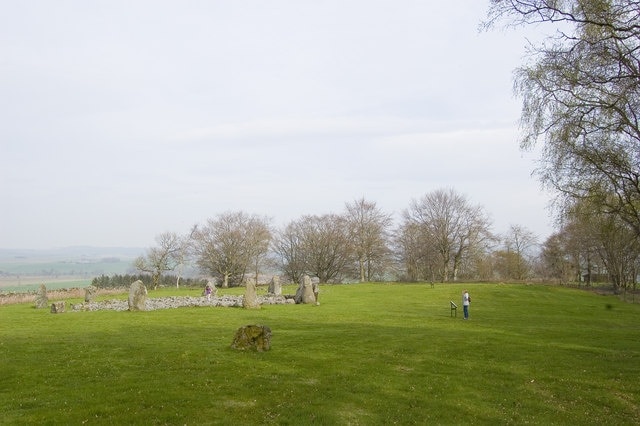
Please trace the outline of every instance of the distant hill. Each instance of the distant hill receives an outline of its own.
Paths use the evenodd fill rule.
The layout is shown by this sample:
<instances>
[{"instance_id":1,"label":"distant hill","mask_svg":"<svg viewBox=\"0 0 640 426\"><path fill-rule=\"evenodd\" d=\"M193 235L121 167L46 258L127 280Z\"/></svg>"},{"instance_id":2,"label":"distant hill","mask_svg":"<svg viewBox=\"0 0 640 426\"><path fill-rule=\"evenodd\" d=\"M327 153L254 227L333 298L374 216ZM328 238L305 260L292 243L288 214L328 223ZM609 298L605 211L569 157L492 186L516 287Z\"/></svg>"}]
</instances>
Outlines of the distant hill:
<instances>
[{"instance_id":1,"label":"distant hill","mask_svg":"<svg viewBox=\"0 0 640 426\"><path fill-rule=\"evenodd\" d=\"M15 249L0 249L0 289L9 289L22 288L40 283L45 283L49 285L62 282L71 284L81 282L87 284L95 277L102 275L126 274L136 272L133 263L135 258L145 253L145 249L141 248L119 247L103 247L80 246L41 250Z\"/></svg>"},{"instance_id":2,"label":"distant hill","mask_svg":"<svg viewBox=\"0 0 640 426\"><path fill-rule=\"evenodd\" d=\"M145 253L146 248L130 247L103 247L81 246L68 247L48 249L10 249L0 248L0 262L27 261L45 262L65 260L68 261L76 261L99 260L107 258L119 258L125 260L132 260Z\"/></svg>"}]
</instances>

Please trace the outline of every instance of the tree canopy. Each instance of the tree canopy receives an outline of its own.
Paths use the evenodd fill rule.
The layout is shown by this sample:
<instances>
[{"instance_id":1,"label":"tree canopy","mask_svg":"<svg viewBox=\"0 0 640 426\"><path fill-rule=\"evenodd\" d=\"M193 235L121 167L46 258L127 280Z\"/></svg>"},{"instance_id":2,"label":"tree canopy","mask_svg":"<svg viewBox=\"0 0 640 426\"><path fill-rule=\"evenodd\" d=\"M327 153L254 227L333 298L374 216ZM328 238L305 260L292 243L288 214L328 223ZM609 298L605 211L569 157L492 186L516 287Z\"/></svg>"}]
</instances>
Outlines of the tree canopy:
<instances>
[{"instance_id":1,"label":"tree canopy","mask_svg":"<svg viewBox=\"0 0 640 426\"><path fill-rule=\"evenodd\" d=\"M529 46L529 62L516 70L515 91L523 100L521 120L523 133L520 145L526 150L542 142L542 161L537 173L543 183L557 191L564 205L571 205L574 199L588 199L603 212L617 216L630 225L640 236L640 131L638 119L640 100L640 2L625 0L492 0L487 24L488 28L499 22L506 22L507 26L548 24L555 30L541 44Z\"/></svg>"},{"instance_id":2,"label":"tree canopy","mask_svg":"<svg viewBox=\"0 0 640 426\"><path fill-rule=\"evenodd\" d=\"M201 270L221 280L223 287L228 287L230 283L235 284L241 283L250 268L259 262L260 258L266 254L271 236L268 220L255 215L250 215L241 211L222 213L214 219L209 219L203 227L196 227L192 233L193 246L197 264Z\"/></svg>"}]
</instances>

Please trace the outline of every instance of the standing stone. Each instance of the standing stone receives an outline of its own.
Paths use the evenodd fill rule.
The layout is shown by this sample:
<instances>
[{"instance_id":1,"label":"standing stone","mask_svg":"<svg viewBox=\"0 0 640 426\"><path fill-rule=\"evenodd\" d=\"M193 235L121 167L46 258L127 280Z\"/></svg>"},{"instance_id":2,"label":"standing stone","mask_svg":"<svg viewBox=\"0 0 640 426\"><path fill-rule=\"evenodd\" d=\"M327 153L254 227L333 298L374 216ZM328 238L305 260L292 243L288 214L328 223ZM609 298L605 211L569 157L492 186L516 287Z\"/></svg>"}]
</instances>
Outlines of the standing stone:
<instances>
[{"instance_id":1,"label":"standing stone","mask_svg":"<svg viewBox=\"0 0 640 426\"><path fill-rule=\"evenodd\" d=\"M268 293L278 296L282 295L282 287L280 283L279 277L278 275L274 275L271 280L268 289Z\"/></svg>"},{"instance_id":2,"label":"standing stone","mask_svg":"<svg viewBox=\"0 0 640 426\"><path fill-rule=\"evenodd\" d=\"M311 278L307 275L303 275L303 279L298 288L294 297L295 302L299 305L301 303L306 304L310 303L315 304L316 300L313 290Z\"/></svg>"},{"instance_id":3,"label":"standing stone","mask_svg":"<svg viewBox=\"0 0 640 426\"><path fill-rule=\"evenodd\" d=\"M208 285L211 287L211 296L213 297L217 297L217 289L216 285L215 280L209 280L207 284Z\"/></svg>"},{"instance_id":4,"label":"standing stone","mask_svg":"<svg viewBox=\"0 0 640 426\"><path fill-rule=\"evenodd\" d=\"M245 293L242 306L245 308L251 309L260 308L260 304L258 300L255 280L253 278L249 278L246 282L245 287Z\"/></svg>"},{"instance_id":5,"label":"standing stone","mask_svg":"<svg viewBox=\"0 0 640 426\"><path fill-rule=\"evenodd\" d=\"M312 289L314 296L316 305L319 305L319 294L320 290L319 285L319 279L316 278L312 280Z\"/></svg>"},{"instance_id":6,"label":"standing stone","mask_svg":"<svg viewBox=\"0 0 640 426\"><path fill-rule=\"evenodd\" d=\"M248 325L242 327L236 331L231 347L238 350L253 350L261 352L270 350L271 330L268 326L254 325Z\"/></svg>"},{"instance_id":7,"label":"standing stone","mask_svg":"<svg viewBox=\"0 0 640 426\"><path fill-rule=\"evenodd\" d=\"M93 301L93 299L97 290L98 289L94 286L91 285L85 288L85 294L84 301L88 303Z\"/></svg>"},{"instance_id":8,"label":"standing stone","mask_svg":"<svg viewBox=\"0 0 640 426\"><path fill-rule=\"evenodd\" d=\"M146 306L147 290L142 281L138 280L131 284L129 293L128 304L130 311L146 311Z\"/></svg>"},{"instance_id":9,"label":"standing stone","mask_svg":"<svg viewBox=\"0 0 640 426\"><path fill-rule=\"evenodd\" d=\"M41 284L36 295L35 302L35 308L38 309L48 308L49 304L48 303L48 299L47 292L46 288L44 284Z\"/></svg>"},{"instance_id":10,"label":"standing stone","mask_svg":"<svg viewBox=\"0 0 640 426\"><path fill-rule=\"evenodd\" d=\"M59 301L51 304L51 313L64 313L65 311L65 302L63 301Z\"/></svg>"}]
</instances>

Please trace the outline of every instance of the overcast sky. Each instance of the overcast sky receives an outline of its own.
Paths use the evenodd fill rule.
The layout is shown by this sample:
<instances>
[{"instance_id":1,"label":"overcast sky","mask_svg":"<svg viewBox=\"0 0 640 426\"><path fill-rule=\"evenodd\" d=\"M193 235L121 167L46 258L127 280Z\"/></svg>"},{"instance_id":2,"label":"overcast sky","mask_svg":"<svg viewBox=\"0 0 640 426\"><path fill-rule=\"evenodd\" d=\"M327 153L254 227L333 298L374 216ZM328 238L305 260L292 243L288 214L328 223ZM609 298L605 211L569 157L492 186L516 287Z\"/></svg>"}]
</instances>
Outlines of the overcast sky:
<instances>
[{"instance_id":1,"label":"overcast sky","mask_svg":"<svg viewBox=\"0 0 640 426\"><path fill-rule=\"evenodd\" d=\"M2 1L0 20L0 248L52 248L78 245L147 247L155 244L154 237L167 230L185 234L191 226L224 212L240 210L273 218L274 225L281 225L306 214L341 213L346 203L363 197L397 217L411 202L435 190L452 188L486 210L499 234L513 224L524 226L545 239L553 230L548 208L549 198L532 175L537 155L519 151L518 138L519 101L512 94L512 71L524 61L525 33L509 31L477 32L489 1L463 0L452 2L415 0L263 1L222 0L196 1Z\"/></svg>"}]
</instances>

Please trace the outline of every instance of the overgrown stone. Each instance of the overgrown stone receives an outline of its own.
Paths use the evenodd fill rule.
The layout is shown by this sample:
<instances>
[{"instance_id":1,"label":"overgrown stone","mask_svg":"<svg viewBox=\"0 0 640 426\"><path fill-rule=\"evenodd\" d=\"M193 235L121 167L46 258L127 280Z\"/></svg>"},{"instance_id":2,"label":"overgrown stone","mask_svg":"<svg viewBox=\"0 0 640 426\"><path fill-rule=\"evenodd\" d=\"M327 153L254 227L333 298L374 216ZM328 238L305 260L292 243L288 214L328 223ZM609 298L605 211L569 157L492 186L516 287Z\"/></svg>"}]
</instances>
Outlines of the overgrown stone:
<instances>
[{"instance_id":1,"label":"overgrown stone","mask_svg":"<svg viewBox=\"0 0 640 426\"><path fill-rule=\"evenodd\" d=\"M41 284L36 295L35 302L35 308L38 309L44 309L49 307L47 292L45 284Z\"/></svg>"},{"instance_id":2,"label":"overgrown stone","mask_svg":"<svg viewBox=\"0 0 640 426\"><path fill-rule=\"evenodd\" d=\"M130 311L146 311L146 306L147 290L145 286L142 281L138 280L131 284L128 301L128 306Z\"/></svg>"},{"instance_id":3,"label":"overgrown stone","mask_svg":"<svg viewBox=\"0 0 640 426\"><path fill-rule=\"evenodd\" d=\"M238 329L235 334L231 347L237 350L251 350L261 352L270 350L272 332L268 326L258 325L247 325Z\"/></svg>"}]
</instances>

